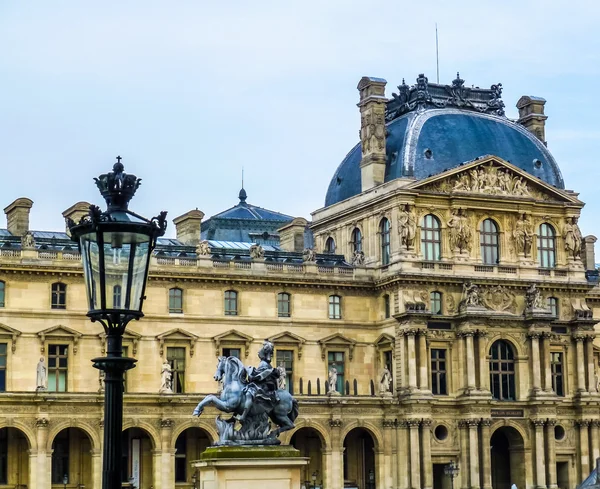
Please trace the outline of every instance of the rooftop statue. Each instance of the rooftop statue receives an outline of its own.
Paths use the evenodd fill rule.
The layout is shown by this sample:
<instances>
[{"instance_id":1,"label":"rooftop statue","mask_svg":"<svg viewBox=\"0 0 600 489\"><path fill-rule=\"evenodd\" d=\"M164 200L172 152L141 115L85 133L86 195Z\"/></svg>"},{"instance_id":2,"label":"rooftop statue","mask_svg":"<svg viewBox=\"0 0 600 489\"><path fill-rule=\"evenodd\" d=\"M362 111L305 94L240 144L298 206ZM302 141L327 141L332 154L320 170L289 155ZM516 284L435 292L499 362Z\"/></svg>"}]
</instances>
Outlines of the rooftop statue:
<instances>
[{"instance_id":1,"label":"rooftop statue","mask_svg":"<svg viewBox=\"0 0 600 489\"><path fill-rule=\"evenodd\" d=\"M193 413L194 417L201 415L205 407L213 405L220 411L234 415L225 421L218 415L216 421L219 438L217 445L271 445L280 443L277 438L280 433L295 428L294 421L298 415L298 403L288 391L278 388L278 381L281 374L279 369L270 366L275 346L266 339L258 354L261 361L257 368L247 367L236 357L219 357L214 380L224 384L219 396L209 394L199 403ZM278 427L272 430L269 420ZM240 427L235 429L239 421Z\"/></svg>"}]
</instances>

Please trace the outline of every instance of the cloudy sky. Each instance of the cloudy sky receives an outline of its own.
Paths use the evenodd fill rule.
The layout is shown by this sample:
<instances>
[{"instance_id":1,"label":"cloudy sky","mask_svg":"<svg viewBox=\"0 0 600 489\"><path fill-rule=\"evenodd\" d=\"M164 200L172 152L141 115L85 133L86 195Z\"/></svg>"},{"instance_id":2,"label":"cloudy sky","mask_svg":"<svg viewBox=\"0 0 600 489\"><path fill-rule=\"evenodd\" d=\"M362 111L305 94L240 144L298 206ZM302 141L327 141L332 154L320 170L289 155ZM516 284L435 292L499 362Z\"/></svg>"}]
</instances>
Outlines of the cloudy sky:
<instances>
[{"instance_id":1,"label":"cloudy sky","mask_svg":"<svg viewBox=\"0 0 600 489\"><path fill-rule=\"evenodd\" d=\"M0 124L1 140L0 209L22 195L35 201L30 221L33 229L62 230L61 212L77 201L101 201L91 177L110 169L117 154L121 154L127 170L144 178L132 208L150 217L165 208L171 218L197 207L209 216L236 204L243 166L248 202L296 216L310 217L310 212L322 206L331 175L358 137L357 82L363 74L388 79L388 97L404 76L411 84L421 71L435 80L435 22L439 26L440 81L450 83L458 69L468 85L488 86L501 81L508 117L516 117L515 103L522 94L546 97L548 145L562 169L567 188L574 189L587 204L580 223L584 234L600 234L600 224L595 217L600 210L598 144L600 140L599 101L600 40L597 27L600 5L596 0L561 2L552 0L429 2L354 0L251 1L233 0L219 2L142 0L91 2L48 0L1 0L0 5Z\"/></svg>"}]
</instances>

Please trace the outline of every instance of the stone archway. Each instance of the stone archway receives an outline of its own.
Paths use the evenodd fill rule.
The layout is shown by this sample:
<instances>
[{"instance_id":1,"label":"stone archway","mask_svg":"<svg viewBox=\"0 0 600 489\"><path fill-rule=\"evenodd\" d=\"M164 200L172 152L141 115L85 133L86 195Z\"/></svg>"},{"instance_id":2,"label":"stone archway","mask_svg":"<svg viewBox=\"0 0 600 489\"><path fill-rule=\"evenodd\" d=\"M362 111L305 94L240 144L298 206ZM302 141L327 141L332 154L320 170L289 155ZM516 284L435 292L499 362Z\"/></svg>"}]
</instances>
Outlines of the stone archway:
<instances>
[{"instance_id":1,"label":"stone archway","mask_svg":"<svg viewBox=\"0 0 600 489\"><path fill-rule=\"evenodd\" d=\"M290 441L290 445L299 450L302 457L306 457L310 459L308 465L302 468L301 481L309 481L312 488L312 475L315 474L317 484L319 488L322 482L325 478L323 452L325 444L321 434L316 429L309 427L305 427L297 430L293 435Z\"/></svg>"},{"instance_id":2,"label":"stone archway","mask_svg":"<svg viewBox=\"0 0 600 489\"><path fill-rule=\"evenodd\" d=\"M82 429L73 427L63 429L57 433L52 441L51 472L51 476L50 480L53 485L64 484L66 479L68 486L94 488L93 476L92 447L92 441L89 435Z\"/></svg>"},{"instance_id":3,"label":"stone archway","mask_svg":"<svg viewBox=\"0 0 600 489\"><path fill-rule=\"evenodd\" d=\"M139 489L149 489L154 486L154 467L153 452L155 447L154 442L151 436L145 429L137 427L126 428L122 433L122 453L123 457L122 472L122 482L128 482L133 479L134 486Z\"/></svg>"},{"instance_id":4,"label":"stone archway","mask_svg":"<svg viewBox=\"0 0 600 489\"><path fill-rule=\"evenodd\" d=\"M182 431L177 437L175 444L174 476L176 484L186 483L191 485L193 481L194 470L189 463L200 459L201 453L212 444L212 439L209 433L203 429L198 427L191 427Z\"/></svg>"},{"instance_id":5,"label":"stone archway","mask_svg":"<svg viewBox=\"0 0 600 489\"><path fill-rule=\"evenodd\" d=\"M490 439L492 488L495 489L510 489L511 485L515 483L517 487L521 488L525 487L526 479L526 475L524 441L522 435L514 428L509 426L505 426L495 430Z\"/></svg>"},{"instance_id":6,"label":"stone archway","mask_svg":"<svg viewBox=\"0 0 600 489\"><path fill-rule=\"evenodd\" d=\"M5 485L13 487L28 486L29 476L29 453L30 445L25 433L16 428L10 427L0 428L0 485Z\"/></svg>"},{"instance_id":7,"label":"stone archway","mask_svg":"<svg viewBox=\"0 0 600 489\"><path fill-rule=\"evenodd\" d=\"M376 485L375 449L375 442L372 435L365 428L355 428L348 432L344 440L344 452L343 456L344 478L344 485L361 489L375 489Z\"/></svg>"}]
</instances>

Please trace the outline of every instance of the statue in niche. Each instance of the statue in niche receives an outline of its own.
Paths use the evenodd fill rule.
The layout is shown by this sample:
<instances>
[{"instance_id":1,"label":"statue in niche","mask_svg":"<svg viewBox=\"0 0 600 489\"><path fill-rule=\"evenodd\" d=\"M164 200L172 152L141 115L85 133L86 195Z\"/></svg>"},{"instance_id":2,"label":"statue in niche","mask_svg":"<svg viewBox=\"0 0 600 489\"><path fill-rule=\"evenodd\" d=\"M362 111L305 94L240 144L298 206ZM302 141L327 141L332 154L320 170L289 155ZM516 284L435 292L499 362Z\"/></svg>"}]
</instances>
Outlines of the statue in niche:
<instances>
[{"instance_id":1,"label":"statue in niche","mask_svg":"<svg viewBox=\"0 0 600 489\"><path fill-rule=\"evenodd\" d=\"M387 393L391 392L392 376L386 364L383 368L380 378L379 387L379 391L381 395L385 395Z\"/></svg>"},{"instance_id":2,"label":"statue in niche","mask_svg":"<svg viewBox=\"0 0 600 489\"><path fill-rule=\"evenodd\" d=\"M167 359L163 363L161 373L161 387L158 393L165 394L173 394L172 387L172 369L170 364Z\"/></svg>"},{"instance_id":3,"label":"statue in niche","mask_svg":"<svg viewBox=\"0 0 600 489\"><path fill-rule=\"evenodd\" d=\"M518 254L522 254L527 257L530 256L534 233L532 224L526 214L522 214L516 222L513 232L513 238L515 243L515 247Z\"/></svg>"},{"instance_id":4,"label":"statue in niche","mask_svg":"<svg viewBox=\"0 0 600 489\"><path fill-rule=\"evenodd\" d=\"M401 245L407 249L413 249L416 235L416 222L415 217L408 204L406 204L400 214L398 221L398 229L401 240Z\"/></svg>"},{"instance_id":5,"label":"statue in niche","mask_svg":"<svg viewBox=\"0 0 600 489\"><path fill-rule=\"evenodd\" d=\"M365 259L364 252L360 251L355 251L353 254L352 259L351 261L352 265L359 266L363 266L365 262Z\"/></svg>"},{"instance_id":6,"label":"statue in niche","mask_svg":"<svg viewBox=\"0 0 600 489\"><path fill-rule=\"evenodd\" d=\"M305 248L303 252L303 261L306 262L315 262L316 260L316 255L315 251L311 248Z\"/></svg>"},{"instance_id":7,"label":"statue in niche","mask_svg":"<svg viewBox=\"0 0 600 489\"><path fill-rule=\"evenodd\" d=\"M463 285L463 297L462 304L467 307L483 307L482 303L482 299L479 287L475 284L469 281Z\"/></svg>"},{"instance_id":8,"label":"statue in niche","mask_svg":"<svg viewBox=\"0 0 600 489\"><path fill-rule=\"evenodd\" d=\"M338 376L337 369L334 364L332 365L329 370L328 377L328 393L331 394L339 394L337 391L337 380Z\"/></svg>"},{"instance_id":9,"label":"statue in niche","mask_svg":"<svg viewBox=\"0 0 600 489\"><path fill-rule=\"evenodd\" d=\"M582 233L577 223L579 219L576 217L568 218L563 229L563 237L565 245L565 249L568 255L574 258L580 258L581 252Z\"/></svg>"},{"instance_id":10,"label":"statue in niche","mask_svg":"<svg viewBox=\"0 0 600 489\"><path fill-rule=\"evenodd\" d=\"M538 310L545 310L546 306L541 295L540 291L535 284L531 284L526 291L526 309L531 310L535 309Z\"/></svg>"},{"instance_id":11,"label":"statue in niche","mask_svg":"<svg viewBox=\"0 0 600 489\"><path fill-rule=\"evenodd\" d=\"M460 208L454 212L448 222L450 246L453 250L470 251L471 245L472 231L467 218L464 214L463 210Z\"/></svg>"},{"instance_id":12,"label":"statue in niche","mask_svg":"<svg viewBox=\"0 0 600 489\"><path fill-rule=\"evenodd\" d=\"M37 365L36 374L36 391L47 391L47 371L44 357L41 357Z\"/></svg>"},{"instance_id":13,"label":"statue in niche","mask_svg":"<svg viewBox=\"0 0 600 489\"><path fill-rule=\"evenodd\" d=\"M33 234L29 231L24 235L23 235L21 239L21 243L22 249L35 249L35 240Z\"/></svg>"},{"instance_id":14,"label":"statue in niche","mask_svg":"<svg viewBox=\"0 0 600 489\"><path fill-rule=\"evenodd\" d=\"M265 253L263 247L259 244L252 244L249 251L251 259L263 259L265 255Z\"/></svg>"},{"instance_id":15,"label":"statue in niche","mask_svg":"<svg viewBox=\"0 0 600 489\"><path fill-rule=\"evenodd\" d=\"M282 390L286 390L287 378L286 369L285 371L285 366L282 362L277 368L279 375L277 379L277 385L278 389Z\"/></svg>"},{"instance_id":16,"label":"statue in niche","mask_svg":"<svg viewBox=\"0 0 600 489\"><path fill-rule=\"evenodd\" d=\"M197 245L196 250L196 254L199 256L207 256L211 254L211 250L208 241L204 240Z\"/></svg>"}]
</instances>

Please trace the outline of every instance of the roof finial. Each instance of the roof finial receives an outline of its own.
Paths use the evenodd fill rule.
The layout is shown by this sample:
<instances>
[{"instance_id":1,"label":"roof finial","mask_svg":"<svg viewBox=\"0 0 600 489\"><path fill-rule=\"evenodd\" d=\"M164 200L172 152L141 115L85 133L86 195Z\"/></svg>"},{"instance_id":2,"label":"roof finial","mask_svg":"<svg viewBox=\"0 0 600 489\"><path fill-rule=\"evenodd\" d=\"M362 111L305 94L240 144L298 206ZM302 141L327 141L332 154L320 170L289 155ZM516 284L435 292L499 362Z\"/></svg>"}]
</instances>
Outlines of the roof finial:
<instances>
[{"instance_id":1,"label":"roof finial","mask_svg":"<svg viewBox=\"0 0 600 489\"><path fill-rule=\"evenodd\" d=\"M247 196L246 192L244 188L244 169L242 166L242 187L239 193L238 197L240 201L240 203L245 203Z\"/></svg>"}]
</instances>

